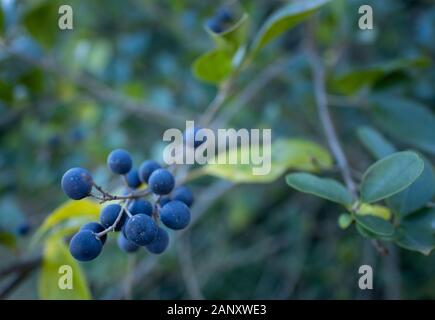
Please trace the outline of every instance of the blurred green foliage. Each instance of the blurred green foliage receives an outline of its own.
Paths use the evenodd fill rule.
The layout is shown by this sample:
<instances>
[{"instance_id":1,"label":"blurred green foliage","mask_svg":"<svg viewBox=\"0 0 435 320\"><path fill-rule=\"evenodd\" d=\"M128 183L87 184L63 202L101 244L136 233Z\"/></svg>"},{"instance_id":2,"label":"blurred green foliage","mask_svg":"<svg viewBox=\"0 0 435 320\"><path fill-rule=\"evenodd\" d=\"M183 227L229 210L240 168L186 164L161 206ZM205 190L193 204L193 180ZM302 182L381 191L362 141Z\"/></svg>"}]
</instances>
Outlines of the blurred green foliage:
<instances>
[{"instance_id":1,"label":"blurred green foliage","mask_svg":"<svg viewBox=\"0 0 435 320\"><path fill-rule=\"evenodd\" d=\"M52 211L67 200L60 188L60 178L66 169L79 165L90 169L99 184L114 187L118 181L105 169L105 157L114 148L121 147L131 151L136 165L146 158L161 160L162 134L169 127L185 128L180 120L199 118L216 95L217 85L233 75L234 88L219 115L225 127L273 128L273 139L303 138L328 147L317 115L309 64L303 49L306 38L306 23L284 32L294 21L286 16L288 2L241 0L233 5L242 21L224 34L216 35L205 28L205 22L222 3L201 1L89 0L68 0L74 11L74 30L60 31L57 27L59 0L20 1L3 1L0 13L0 240L0 269L42 249L37 245L31 247L31 236L17 236L17 226L27 221L36 229ZM348 223L339 206L289 188L283 177L267 184L246 184L233 186L219 197L219 187L228 188L220 178L207 176L191 181L200 212L201 203L212 203L183 237L176 238L169 251L157 259L141 251L134 259L117 250L114 238L109 240L103 255L83 268L93 298L157 298L278 299L435 298L434 257L387 245L390 254L384 258L378 255L370 240L360 236ZM433 171L427 171L434 159L435 51L435 8L431 0L333 0L318 12L314 28L315 40L325 64L330 107L344 149L357 176L364 172L374 161L396 150L414 149L425 157L425 174L405 193L422 195L418 203L433 201ZM433 248L424 244L433 241L434 208L426 208L409 215L422 205L406 204L391 197L384 203L404 216L400 229L402 246L428 253ZM9 298L53 298L45 275L39 270L31 274ZM368 263L374 267L374 290L367 292L358 289L358 267ZM373 6L375 28L370 31L358 30L358 9L363 3ZM360 215L363 236L376 229L380 218ZM64 247L58 247L53 259L68 260ZM82 295L66 298L87 298L89 293L81 283ZM425 239L410 239L407 235L409 230ZM46 260L42 272L50 268L50 261ZM339 181L340 175L332 170L331 175ZM129 285L132 276L140 285ZM0 277L0 284L7 283L10 279ZM209 69L218 62L221 67ZM315 6L326 1L313 1ZM268 33L263 26L272 26Z\"/></svg>"}]
</instances>

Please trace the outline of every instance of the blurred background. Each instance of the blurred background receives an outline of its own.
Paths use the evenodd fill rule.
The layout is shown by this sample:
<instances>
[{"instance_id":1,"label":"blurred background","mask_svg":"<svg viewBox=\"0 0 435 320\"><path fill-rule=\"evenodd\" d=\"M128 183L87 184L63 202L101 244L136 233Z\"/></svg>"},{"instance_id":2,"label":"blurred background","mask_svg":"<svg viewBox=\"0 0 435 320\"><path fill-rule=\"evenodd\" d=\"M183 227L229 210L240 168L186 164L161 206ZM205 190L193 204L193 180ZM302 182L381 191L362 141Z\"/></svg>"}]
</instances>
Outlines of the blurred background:
<instances>
[{"instance_id":1,"label":"blurred background","mask_svg":"<svg viewBox=\"0 0 435 320\"><path fill-rule=\"evenodd\" d=\"M136 165L148 158L159 160L164 146L161 135L169 127L184 128L184 120L199 118L216 95L216 86L199 81L192 73L191 66L196 58L214 46L203 25L224 2L214 1L139 0L123 1L108 0L34 1L2 0L0 62L0 296L4 299L46 299L41 272L40 245L30 246L33 234L51 212L67 200L60 187L61 176L69 167L82 166L90 170L98 184L115 187L119 181L108 172L105 163L108 153L115 148L130 150ZM352 229L342 230L337 226L338 206L290 189L282 177L268 184L236 184L205 175L189 183L198 201L192 211L195 221L180 237L172 236L170 249L161 256L153 256L143 251L131 257L117 249L115 236L110 238L102 255L82 268L93 299L350 299L435 298L434 257L391 246L387 257L379 256L372 244ZM423 55L431 61L435 55L435 4L429 0L389 0L381 1L337 0L320 10L315 25L315 39L329 74L337 74L345 70ZM302 48L306 28L304 24L288 32L262 50L236 79L234 89L220 111L228 128L273 128L273 138L304 137L327 147L316 113L310 69ZM352 166L361 173L373 161L358 141L355 128L372 122L371 115L348 97L331 93L330 102L335 122ZM369 91L396 94L420 102L433 111L435 104L435 72L432 64L426 67L391 73ZM269 15L290 1L267 1L239 0L238 7L250 15L248 37L252 38ZM74 30L60 31L57 26L59 5L68 2L74 9ZM361 291L358 287L358 267L368 263L374 268L374 290ZM370 3L374 12L374 31L361 31L358 27L358 7ZM401 147L404 143L392 136L392 141Z\"/></svg>"}]
</instances>

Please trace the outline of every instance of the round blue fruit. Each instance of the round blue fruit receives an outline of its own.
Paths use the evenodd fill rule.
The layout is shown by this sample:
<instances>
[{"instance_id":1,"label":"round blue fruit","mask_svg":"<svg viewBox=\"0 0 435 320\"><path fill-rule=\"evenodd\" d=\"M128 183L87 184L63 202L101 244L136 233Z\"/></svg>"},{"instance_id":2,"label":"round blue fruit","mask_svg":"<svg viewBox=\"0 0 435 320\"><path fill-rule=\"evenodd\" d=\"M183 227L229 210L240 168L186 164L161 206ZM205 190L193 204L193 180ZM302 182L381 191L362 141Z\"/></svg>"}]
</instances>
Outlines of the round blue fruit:
<instances>
[{"instance_id":1,"label":"round blue fruit","mask_svg":"<svg viewBox=\"0 0 435 320\"><path fill-rule=\"evenodd\" d=\"M31 227L30 223L26 222L22 222L24 223L19 224L16 230L16 231L19 236L25 236L30 232L31 228Z\"/></svg>"},{"instance_id":2,"label":"round blue fruit","mask_svg":"<svg viewBox=\"0 0 435 320\"><path fill-rule=\"evenodd\" d=\"M214 17L207 20L206 24L209 29L215 33L221 33L225 30L224 29L222 25L221 21L220 21Z\"/></svg>"},{"instance_id":3,"label":"round blue fruit","mask_svg":"<svg viewBox=\"0 0 435 320\"><path fill-rule=\"evenodd\" d=\"M162 208L164 206L171 201L171 198L169 196L165 196L160 198L160 202L159 203Z\"/></svg>"},{"instance_id":4,"label":"round blue fruit","mask_svg":"<svg viewBox=\"0 0 435 320\"><path fill-rule=\"evenodd\" d=\"M100 223L96 222L91 222L87 223L80 228L80 231L87 230L89 230L95 233L99 233L105 230L105 229ZM107 235L106 234L99 238L104 246L105 243L107 238Z\"/></svg>"},{"instance_id":5,"label":"round blue fruit","mask_svg":"<svg viewBox=\"0 0 435 320\"><path fill-rule=\"evenodd\" d=\"M139 176L140 180L144 183L148 183L149 178L152 173L156 170L161 168L160 164L155 161L151 160L146 160L140 165L139 170Z\"/></svg>"},{"instance_id":6,"label":"round blue fruit","mask_svg":"<svg viewBox=\"0 0 435 320\"><path fill-rule=\"evenodd\" d=\"M113 173L120 174L126 174L131 170L132 166L132 159L129 153L126 151L122 149L114 149L109 155L107 159L107 162L108 166Z\"/></svg>"},{"instance_id":7,"label":"round blue fruit","mask_svg":"<svg viewBox=\"0 0 435 320\"><path fill-rule=\"evenodd\" d=\"M185 228L189 224L191 217L190 211L186 204L180 201L175 200L168 203L160 210L160 218L162 222L166 226L171 229L178 230Z\"/></svg>"},{"instance_id":8,"label":"round blue fruit","mask_svg":"<svg viewBox=\"0 0 435 320\"><path fill-rule=\"evenodd\" d=\"M169 242L169 237L167 232L163 229L159 227L158 230L156 237L149 243L146 247L150 252L155 254L159 254L165 251L168 246Z\"/></svg>"},{"instance_id":9,"label":"round blue fruit","mask_svg":"<svg viewBox=\"0 0 435 320\"><path fill-rule=\"evenodd\" d=\"M134 169L132 169L127 173L126 178L126 179L128 186L134 189L138 188L141 184L142 183L139 178L138 170Z\"/></svg>"},{"instance_id":10,"label":"round blue fruit","mask_svg":"<svg viewBox=\"0 0 435 320\"><path fill-rule=\"evenodd\" d=\"M125 234L128 240L132 241L135 245L143 246L150 243L154 239L157 234L158 228L156 224L153 219L148 216L144 214L138 214L131 217L127 222L125 229Z\"/></svg>"},{"instance_id":11,"label":"round blue fruit","mask_svg":"<svg viewBox=\"0 0 435 320\"><path fill-rule=\"evenodd\" d=\"M79 200L89 196L93 185L93 181L92 177L88 171L82 168L76 167L68 170L64 174L61 181L61 186L65 194L70 198L75 200Z\"/></svg>"},{"instance_id":12,"label":"round blue fruit","mask_svg":"<svg viewBox=\"0 0 435 320\"><path fill-rule=\"evenodd\" d=\"M180 201L184 203L189 207L192 205L194 200L193 195L191 191L188 187L184 186L178 186L172 193L172 200L176 200Z\"/></svg>"},{"instance_id":13,"label":"round blue fruit","mask_svg":"<svg viewBox=\"0 0 435 320\"><path fill-rule=\"evenodd\" d=\"M188 145L186 146L192 146L192 144L194 148L196 148L203 144L208 139L204 136L201 140L199 133L199 131L203 128L195 127L194 128L190 128L185 131L183 135L184 142Z\"/></svg>"},{"instance_id":14,"label":"round blue fruit","mask_svg":"<svg viewBox=\"0 0 435 320\"><path fill-rule=\"evenodd\" d=\"M129 212L133 215L140 214L145 214L149 216L151 216L153 212L153 208L152 204L148 201L141 199L136 199L131 202L128 207Z\"/></svg>"},{"instance_id":15,"label":"round blue fruit","mask_svg":"<svg viewBox=\"0 0 435 320\"><path fill-rule=\"evenodd\" d=\"M218 22L219 21L223 23L229 23L233 21L234 17L234 16L232 12L229 8L225 7L221 7L216 13L215 16L215 20L216 18Z\"/></svg>"},{"instance_id":16,"label":"round blue fruit","mask_svg":"<svg viewBox=\"0 0 435 320\"><path fill-rule=\"evenodd\" d=\"M102 247L102 242L98 239L93 231L89 230L80 231L72 237L69 248L72 256L77 260L82 261L89 261L94 259L101 253Z\"/></svg>"},{"instance_id":17,"label":"round blue fruit","mask_svg":"<svg viewBox=\"0 0 435 320\"><path fill-rule=\"evenodd\" d=\"M122 209L122 207L118 204L109 204L101 210L100 217L100 222L103 227L107 229L108 228L112 226L115 222ZM122 216L120 220L117 224L114 230L119 232L122 228L124 224L126 219L126 215L122 212Z\"/></svg>"},{"instance_id":18,"label":"round blue fruit","mask_svg":"<svg viewBox=\"0 0 435 320\"><path fill-rule=\"evenodd\" d=\"M175 180L173 176L168 170L164 169L158 169L153 172L149 178L149 183L148 181L149 186L153 193L160 195L165 195L170 193L173 189L175 184Z\"/></svg>"},{"instance_id":19,"label":"round blue fruit","mask_svg":"<svg viewBox=\"0 0 435 320\"><path fill-rule=\"evenodd\" d=\"M120 249L128 253L132 253L138 250L139 248L139 246L138 246L126 238L123 233L120 233L117 239L117 243Z\"/></svg>"}]
</instances>

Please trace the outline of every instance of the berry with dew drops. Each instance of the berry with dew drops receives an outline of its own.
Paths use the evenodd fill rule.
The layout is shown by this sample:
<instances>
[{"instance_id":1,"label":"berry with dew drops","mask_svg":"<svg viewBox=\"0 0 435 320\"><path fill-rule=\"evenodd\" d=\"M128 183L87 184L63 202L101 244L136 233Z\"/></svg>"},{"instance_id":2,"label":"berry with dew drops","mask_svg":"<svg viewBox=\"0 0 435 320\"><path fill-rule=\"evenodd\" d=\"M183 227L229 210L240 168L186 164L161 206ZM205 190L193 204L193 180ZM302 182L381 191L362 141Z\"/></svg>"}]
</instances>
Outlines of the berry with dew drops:
<instances>
[{"instance_id":1,"label":"berry with dew drops","mask_svg":"<svg viewBox=\"0 0 435 320\"><path fill-rule=\"evenodd\" d=\"M96 235L93 231L89 230L80 231L72 237L69 248L72 255L76 260L83 261L89 261L95 259L101 252L103 246L102 242Z\"/></svg>"},{"instance_id":2,"label":"berry with dew drops","mask_svg":"<svg viewBox=\"0 0 435 320\"><path fill-rule=\"evenodd\" d=\"M109 155L107 159L107 164L109 168L113 173L118 174L122 174L122 175L126 174L131 170L132 166L132 159L129 153L126 151L122 149L114 149Z\"/></svg>"},{"instance_id":3,"label":"berry with dew drops","mask_svg":"<svg viewBox=\"0 0 435 320\"><path fill-rule=\"evenodd\" d=\"M91 174L85 169L76 167L70 169L64 173L61 182L61 186L65 194L70 198L74 200L79 200L84 198L90 195L92 188L93 184L93 180Z\"/></svg>"},{"instance_id":4,"label":"berry with dew drops","mask_svg":"<svg viewBox=\"0 0 435 320\"><path fill-rule=\"evenodd\" d=\"M164 225L171 229L178 230L185 228L189 224L191 217L190 211L186 204L180 201L175 200L168 203L161 209L160 214L160 219Z\"/></svg>"}]
</instances>

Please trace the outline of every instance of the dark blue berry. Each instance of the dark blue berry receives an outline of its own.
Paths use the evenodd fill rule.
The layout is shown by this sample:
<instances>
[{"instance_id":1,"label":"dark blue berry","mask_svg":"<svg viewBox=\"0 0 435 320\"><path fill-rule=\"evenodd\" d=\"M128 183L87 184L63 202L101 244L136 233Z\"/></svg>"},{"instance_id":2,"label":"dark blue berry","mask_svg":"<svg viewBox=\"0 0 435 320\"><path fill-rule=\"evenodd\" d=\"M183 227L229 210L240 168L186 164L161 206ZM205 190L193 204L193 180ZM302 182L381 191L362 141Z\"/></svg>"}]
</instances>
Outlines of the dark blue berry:
<instances>
[{"instance_id":1,"label":"dark blue berry","mask_svg":"<svg viewBox=\"0 0 435 320\"><path fill-rule=\"evenodd\" d=\"M100 216L100 220L101 224L104 228L108 228L112 226L116 220L122 209L122 207L118 204L109 204L101 210ZM117 224L114 230L116 231L120 231L125 223L126 217L125 213L123 212L120 220Z\"/></svg>"},{"instance_id":2,"label":"dark blue berry","mask_svg":"<svg viewBox=\"0 0 435 320\"><path fill-rule=\"evenodd\" d=\"M117 243L120 249L128 253L131 253L137 251L139 248L139 246L138 246L126 238L124 234L122 233L120 233L117 240Z\"/></svg>"},{"instance_id":3,"label":"dark blue berry","mask_svg":"<svg viewBox=\"0 0 435 320\"><path fill-rule=\"evenodd\" d=\"M173 190L175 183L174 177L173 176L168 170L164 169L156 169L151 175L148 182L149 186L153 193L160 195L164 195L168 194Z\"/></svg>"},{"instance_id":4,"label":"dark blue berry","mask_svg":"<svg viewBox=\"0 0 435 320\"><path fill-rule=\"evenodd\" d=\"M136 199L131 202L128 207L129 212L133 215L140 214L140 213L145 214L149 216L151 216L153 212L153 208L152 204L148 201L141 199Z\"/></svg>"},{"instance_id":5,"label":"dark blue berry","mask_svg":"<svg viewBox=\"0 0 435 320\"><path fill-rule=\"evenodd\" d=\"M138 170L134 169L132 169L127 173L126 178L126 179L128 186L134 189L139 187L141 184L138 173Z\"/></svg>"},{"instance_id":6,"label":"dark blue berry","mask_svg":"<svg viewBox=\"0 0 435 320\"><path fill-rule=\"evenodd\" d=\"M221 33L225 30L224 29L221 22L217 19L214 17L207 20L206 24L209 29L215 33Z\"/></svg>"},{"instance_id":7,"label":"dark blue berry","mask_svg":"<svg viewBox=\"0 0 435 320\"><path fill-rule=\"evenodd\" d=\"M167 203L160 211L160 218L162 222L166 226L171 229L178 230L185 228L189 224L191 216L189 208L182 202L177 200Z\"/></svg>"},{"instance_id":8,"label":"dark blue berry","mask_svg":"<svg viewBox=\"0 0 435 320\"><path fill-rule=\"evenodd\" d=\"M87 230L89 230L95 233L99 233L105 230L105 229L100 223L96 222L91 222L87 223L80 228L80 231ZM99 238L104 246L105 243L107 238L107 235L106 234Z\"/></svg>"},{"instance_id":9,"label":"dark blue berry","mask_svg":"<svg viewBox=\"0 0 435 320\"><path fill-rule=\"evenodd\" d=\"M94 259L101 253L102 247L102 242L98 239L93 231L89 230L80 231L72 237L69 248L72 255L76 260L83 261L89 261Z\"/></svg>"},{"instance_id":10,"label":"dark blue berry","mask_svg":"<svg viewBox=\"0 0 435 320\"><path fill-rule=\"evenodd\" d=\"M140 180L144 183L148 183L149 178L152 173L156 170L161 168L160 164L155 161L151 160L146 160L140 165L139 170L139 176Z\"/></svg>"},{"instance_id":11,"label":"dark blue berry","mask_svg":"<svg viewBox=\"0 0 435 320\"><path fill-rule=\"evenodd\" d=\"M223 23L229 23L233 21L234 17L234 16L230 9L226 7L221 7L223 8L219 8L214 17L219 21Z\"/></svg>"},{"instance_id":12,"label":"dark blue berry","mask_svg":"<svg viewBox=\"0 0 435 320\"><path fill-rule=\"evenodd\" d=\"M193 195L190 189L185 186L178 186L172 193L172 200L176 200L180 201L184 203L188 206L190 207L193 203L194 200Z\"/></svg>"},{"instance_id":13,"label":"dark blue berry","mask_svg":"<svg viewBox=\"0 0 435 320\"><path fill-rule=\"evenodd\" d=\"M22 222L24 223L19 224L16 230L17 234L21 236L25 236L30 232L31 228L31 227L30 223L26 222Z\"/></svg>"},{"instance_id":14,"label":"dark blue berry","mask_svg":"<svg viewBox=\"0 0 435 320\"><path fill-rule=\"evenodd\" d=\"M128 219L127 223L125 227L125 234L128 240L132 241L135 245L143 246L150 243L154 239L157 234L158 228L156 224L153 219L148 216L144 214L138 214Z\"/></svg>"},{"instance_id":15,"label":"dark blue berry","mask_svg":"<svg viewBox=\"0 0 435 320\"><path fill-rule=\"evenodd\" d=\"M149 243L146 247L150 252L155 254L159 254L165 251L165 250L168 246L169 242L169 237L167 232L163 229L159 227L158 230L156 237Z\"/></svg>"},{"instance_id":16,"label":"dark blue berry","mask_svg":"<svg viewBox=\"0 0 435 320\"><path fill-rule=\"evenodd\" d=\"M117 149L112 151L109 155L107 159L107 162L108 166L113 173L120 174L126 174L131 170L132 166L132 159L129 153L126 151L122 149Z\"/></svg>"},{"instance_id":17,"label":"dark blue berry","mask_svg":"<svg viewBox=\"0 0 435 320\"><path fill-rule=\"evenodd\" d=\"M160 202L159 202L161 207L162 207L171 201L171 198L169 196L165 196L160 198Z\"/></svg>"},{"instance_id":18,"label":"dark blue berry","mask_svg":"<svg viewBox=\"0 0 435 320\"><path fill-rule=\"evenodd\" d=\"M201 139L199 133L199 131L203 128L193 127L195 128L190 128L185 131L183 135L184 142L189 146L193 146L195 148L199 147L202 144L207 140L205 136Z\"/></svg>"},{"instance_id":19,"label":"dark blue berry","mask_svg":"<svg viewBox=\"0 0 435 320\"><path fill-rule=\"evenodd\" d=\"M79 200L89 196L92 189L93 183L92 177L88 171L82 168L76 167L68 170L64 174L61 181L61 185L64 192L68 197L75 200Z\"/></svg>"}]
</instances>

